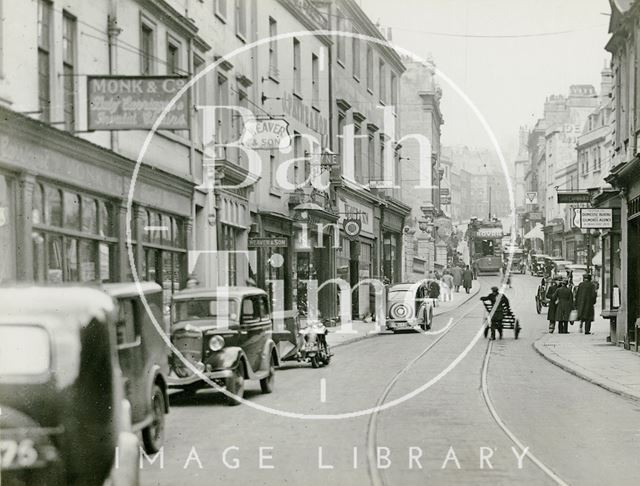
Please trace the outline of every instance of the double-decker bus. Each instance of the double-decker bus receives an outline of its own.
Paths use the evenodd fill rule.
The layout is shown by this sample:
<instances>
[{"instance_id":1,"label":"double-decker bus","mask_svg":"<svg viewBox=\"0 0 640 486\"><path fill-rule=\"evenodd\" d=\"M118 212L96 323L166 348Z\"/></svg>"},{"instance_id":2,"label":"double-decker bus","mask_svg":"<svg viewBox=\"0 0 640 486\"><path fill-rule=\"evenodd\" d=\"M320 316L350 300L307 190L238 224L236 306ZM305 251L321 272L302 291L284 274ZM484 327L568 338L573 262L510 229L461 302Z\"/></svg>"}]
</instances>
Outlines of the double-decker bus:
<instances>
[{"instance_id":1,"label":"double-decker bus","mask_svg":"<svg viewBox=\"0 0 640 486\"><path fill-rule=\"evenodd\" d=\"M502 222L498 220L479 220L476 218L472 218L469 223L466 237L469 248L469 255L471 260L471 264L475 266L479 274L492 274L499 273L502 266L503 258L502 240L503 234Z\"/></svg>"}]
</instances>

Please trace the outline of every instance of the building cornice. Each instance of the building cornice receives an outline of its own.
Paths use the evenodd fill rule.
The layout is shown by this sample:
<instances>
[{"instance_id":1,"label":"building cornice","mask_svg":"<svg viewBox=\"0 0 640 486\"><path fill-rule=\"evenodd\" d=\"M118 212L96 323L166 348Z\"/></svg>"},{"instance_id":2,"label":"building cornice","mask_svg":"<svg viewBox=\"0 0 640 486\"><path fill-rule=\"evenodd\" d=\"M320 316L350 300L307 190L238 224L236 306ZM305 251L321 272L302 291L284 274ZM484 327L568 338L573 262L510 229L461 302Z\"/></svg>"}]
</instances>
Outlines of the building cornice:
<instances>
[{"instance_id":1,"label":"building cornice","mask_svg":"<svg viewBox=\"0 0 640 486\"><path fill-rule=\"evenodd\" d=\"M314 21L308 16L303 13L301 9L297 6L296 1L290 0L276 0L288 11L307 29L311 31L324 30L324 29L328 30L329 26L329 22L325 19L324 24L321 24L316 21ZM332 45L333 41L328 35L317 33L315 36L328 46ZM300 0L301 3L309 4L311 8L315 8L310 0ZM322 12L318 12L319 15L323 16Z\"/></svg>"}]
</instances>

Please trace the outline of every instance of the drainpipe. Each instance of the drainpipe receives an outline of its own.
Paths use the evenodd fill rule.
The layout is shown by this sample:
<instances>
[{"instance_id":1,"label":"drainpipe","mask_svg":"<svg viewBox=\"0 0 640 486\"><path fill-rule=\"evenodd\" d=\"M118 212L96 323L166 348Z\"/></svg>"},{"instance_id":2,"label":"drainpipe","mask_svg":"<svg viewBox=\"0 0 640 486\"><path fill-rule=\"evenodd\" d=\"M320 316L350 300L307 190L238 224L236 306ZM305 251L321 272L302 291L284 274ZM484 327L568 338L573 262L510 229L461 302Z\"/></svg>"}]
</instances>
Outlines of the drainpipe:
<instances>
[{"instance_id":1,"label":"drainpipe","mask_svg":"<svg viewBox=\"0 0 640 486\"><path fill-rule=\"evenodd\" d=\"M108 54L109 74L112 75L117 73L117 38L122 30L118 26L118 18L117 14L118 6L118 0L110 0L109 6L108 23ZM110 149L115 152L118 150L118 136L117 132L112 130L110 133Z\"/></svg>"}]
</instances>

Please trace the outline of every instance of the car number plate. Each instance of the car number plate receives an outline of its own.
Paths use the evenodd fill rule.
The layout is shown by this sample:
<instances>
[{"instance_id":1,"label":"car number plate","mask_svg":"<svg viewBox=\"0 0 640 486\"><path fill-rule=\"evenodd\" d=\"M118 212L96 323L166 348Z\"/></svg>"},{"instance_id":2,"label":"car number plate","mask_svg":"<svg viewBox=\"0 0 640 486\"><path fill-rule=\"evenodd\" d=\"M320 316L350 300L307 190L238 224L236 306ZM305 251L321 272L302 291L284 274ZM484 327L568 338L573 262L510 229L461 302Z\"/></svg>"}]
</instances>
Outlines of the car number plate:
<instances>
[{"instance_id":1,"label":"car number plate","mask_svg":"<svg viewBox=\"0 0 640 486\"><path fill-rule=\"evenodd\" d=\"M0 442L0 469L8 470L13 469L23 469L43 466L45 461L41 459L37 448L33 440L29 439L13 440L2 439Z\"/></svg>"}]
</instances>

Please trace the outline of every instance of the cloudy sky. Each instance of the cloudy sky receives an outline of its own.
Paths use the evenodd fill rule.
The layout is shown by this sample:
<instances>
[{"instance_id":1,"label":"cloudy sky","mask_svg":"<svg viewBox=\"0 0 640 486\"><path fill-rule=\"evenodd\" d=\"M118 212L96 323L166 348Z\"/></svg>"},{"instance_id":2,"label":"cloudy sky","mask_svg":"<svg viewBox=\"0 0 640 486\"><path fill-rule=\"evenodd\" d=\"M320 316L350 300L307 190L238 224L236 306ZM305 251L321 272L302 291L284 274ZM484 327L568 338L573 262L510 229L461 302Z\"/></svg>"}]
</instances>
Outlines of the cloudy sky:
<instances>
[{"instance_id":1,"label":"cloudy sky","mask_svg":"<svg viewBox=\"0 0 640 486\"><path fill-rule=\"evenodd\" d=\"M432 54L438 68L459 85L485 116L503 150L513 153L519 125L532 125L541 114L545 97L550 94L566 94L570 84L593 84L599 91L600 71L609 57L604 48L608 38L607 32L609 7L607 0L360 0L361 6L373 20L392 28L393 42L421 56ZM457 144L473 147L492 147L485 131L464 101L442 81L443 93L442 109L444 114L443 142L450 145Z\"/></svg>"}]
</instances>

